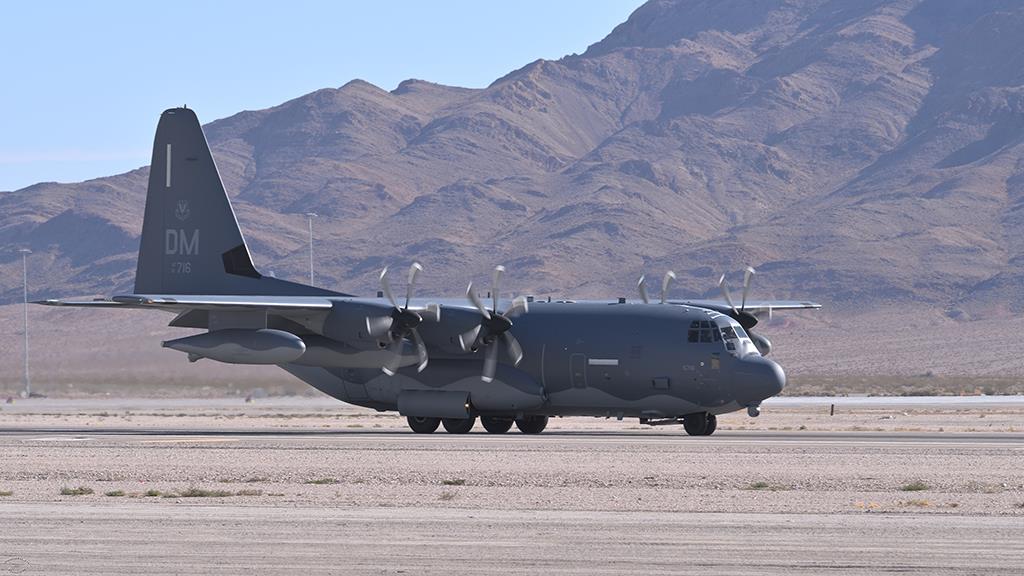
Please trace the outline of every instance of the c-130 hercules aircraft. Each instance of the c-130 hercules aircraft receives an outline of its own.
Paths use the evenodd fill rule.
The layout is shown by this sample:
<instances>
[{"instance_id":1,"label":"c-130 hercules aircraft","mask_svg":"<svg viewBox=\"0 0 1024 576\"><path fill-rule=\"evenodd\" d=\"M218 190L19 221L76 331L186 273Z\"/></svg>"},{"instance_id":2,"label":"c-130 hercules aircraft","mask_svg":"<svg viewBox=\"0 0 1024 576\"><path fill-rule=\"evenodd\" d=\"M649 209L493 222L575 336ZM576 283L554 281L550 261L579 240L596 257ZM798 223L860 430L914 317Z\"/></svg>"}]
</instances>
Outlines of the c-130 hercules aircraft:
<instances>
[{"instance_id":1,"label":"c-130 hercules aircraft","mask_svg":"<svg viewBox=\"0 0 1024 576\"><path fill-rule=\"evenodd\" d=\"M413 299L414 284L423 267L414 262L409 271L404 299L395 299L384 269L378 298L362 298L262 275L253 264L201 126L193 110L175 107L162 113L155 137L134 293L96 301L45 300L45 305L157 309L177 314L169 326L204 329L208 332L164 342L163 346L187 353L189 361L205 359L237 364L274 364L323 392L342 401L382 411L397 410L416 433L432 433L441 425L450 433L469 433L478 418L489 433L505 433L515 424L525 434L541 433L551 416L630 417L648 425L681 424L689 435L710 435L716 429L716 415L743 409L755 417L763 400L781 392L786 378L778 364L764 357L772 348L767 338L749 332L761 316L774 310L820 308L811 302L747 302L752 269L746 269L741 306L736 308L723 279L719 281L726 301L668 300L666 294L673 273L664 276L660 302L651 303L641 277L639 301L547 301L520 296L510 301L501 297L502 266L495 269L489 300L483 303L470 283L466 301Z\"/></svg>"}]
</instances>

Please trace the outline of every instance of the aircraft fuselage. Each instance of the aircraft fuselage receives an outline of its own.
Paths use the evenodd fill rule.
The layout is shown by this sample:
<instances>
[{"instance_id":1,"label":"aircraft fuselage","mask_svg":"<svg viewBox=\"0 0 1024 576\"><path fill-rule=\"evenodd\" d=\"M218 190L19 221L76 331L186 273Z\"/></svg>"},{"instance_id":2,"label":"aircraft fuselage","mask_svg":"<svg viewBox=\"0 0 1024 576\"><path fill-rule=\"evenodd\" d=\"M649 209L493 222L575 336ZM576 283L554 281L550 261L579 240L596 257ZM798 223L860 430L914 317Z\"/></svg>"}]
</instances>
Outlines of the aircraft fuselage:
<instances>
[{"instance_id":1,"label":"aircraft fuselage","mask_svg":"<svg viewBox=\"0 0 1024 576\"><path fill-rule=\"evenodd\" d=\"M420 331L432 350L428 369L417 373L410 355L407 365L392 377L381 372L379 360L366 356L366 367L336 365L359 363L352 361L327 362L322 366L288 364L281 367L324 392L343 401L381 410L398 410L407 415L416 415L415 407L404 405L402 396L412 391L433 393L437 402L444 404L443 393L450 393L448 403L454 411L445 416L538 414L657 418L670 418L698 412L718 414L758 405L762 400L780 392L786 380L776 363L761 356L736 322L725 315L696 307L634 303L554 302L531 302L529 313L515 318L511 331L523 346L523 361L515 368L503 351L493 382L481 381L483 351L464 352L455 344L452 322L420 325Z\"/></svg>"}]
</instances>

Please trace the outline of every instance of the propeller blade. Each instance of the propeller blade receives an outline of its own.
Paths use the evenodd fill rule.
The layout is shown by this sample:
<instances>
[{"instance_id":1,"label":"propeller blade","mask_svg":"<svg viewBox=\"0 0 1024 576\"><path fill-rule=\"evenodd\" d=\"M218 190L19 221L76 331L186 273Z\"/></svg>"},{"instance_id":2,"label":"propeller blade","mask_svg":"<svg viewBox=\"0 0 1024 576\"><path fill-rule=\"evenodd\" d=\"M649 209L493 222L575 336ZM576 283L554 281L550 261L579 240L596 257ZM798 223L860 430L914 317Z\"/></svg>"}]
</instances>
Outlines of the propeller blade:
<instances>
[{"instance_id":1,"label":"propeller blade","mask_svg":"<svg viewBox=\"0 0 1024 576\"><path fill-rule=\"evenodd\" d=\"M737 310L734 304L727 286L725 274L722 274L719 281L719 286L723 293L725 299L734 313L737 313Z\"/></svg>"},{"instance_id":2,"label":"propeller blade","mask_svg":"<svg viewBox=\"0 0 1024 576\"><path fill-rule=\"evenodd\" d=\"M388 268L386 267L380 272L380 281L382 289L386 297L392 305L393 307L398 308L398 305L391 290L387 277Z\"/></svg>"},{"instance_id":3,"label":"propeller blade","mask_svg":"<svg viewBox=\"0 0 1024 576\"><path fill-rule=\"evenodd\" d=\"M499 265L495 267L492 280L492 290L493 302L492 311L497 312L500 292L500 283L502 276L506 272L505 266Z\"/></svg>"},{"instance_id":4,"label":"propeller blade","mask_svg":"<svg viewBox=\"0 0 1024 576\"><path fill-rule=\"evenodd\" d=\"M527 297L519 296L514 299L510 308L505 311L505 316L511 318L523 314L528 313L529 310Z\"/></svg>"},{"instance_id":5,"label":"propeller blade","mask_svg":"<svg viewBox=\"0 0 1024 576\"><path fill-rule=\"evenodd\" d=\"M418 312L424 321L440 322L441 316L441 306L436 303L428 303L423 311Z\"/></svg>"},{"instance_id":6,"label":"propeller blade","mask_svg":"<svg viewBox=\"0 0 1024 576\"><path fill-rule=\"evenodd\" d=\"M503 333L500 338L504 340L509 355L513 361L513 366L518 366L523 357L523 352L521 346L516 338L510 333Z\"/></svg>"},{"instance_id":7,"label":"propeller blade","mask_svg":"<svg viewBox=\"0 0 1024 576\"><path fill-rule=\"evenodd\" d=\"M741 305L740 311L745 310L745 306L747 299L750 286L751 277L756 273L755 269L749 266L747 266L744 271L744 282Z\"/></svg>"},{"instance_id":8,"label":"propeller blade","mask_svg":"<svg viewBox=\"0 0 1024 576\"><path fill-rule=\"evenodd\" d=\"M492 343L486 347L486 353L483 370L482 381L488 383L493 381L497 365L498 349L496 344Z\"/></svg>"},{"instance_id":9,"label":"propeller blade","mask_svg":"<svg viewBox=\"0 0 1024 576\"><path fill-rule=\"evenodd\" d=\"M419 361L417 368L417 372L422 372L427 367L428 361L428 356L427 349L417 330L413 328L410 332L415 345Z\"/></svg>"},{"instance_id":10,"label":"propeller blade","mask_svg":"<svg viewBox=\"0 0 1024 576\"><path fill-rule=\"evenodd\" d=\"M401 365L402 359L401 353L403 345L403 339L397 339L389 345L387 349L391 353L391 357L385 366L382 367L382 371L389 376L394 376L397 372Z\"/></svg>"},{"instance_id":11,"label":"propeller blade","mask_svg":"<svg viewBox=\"0 0 1024 576\"><path fill-rule=\"evenodd\" d=\"M408 309L412 297L416 279L419 273L423 271L423 268L421 264L417 262L413 262L409 269L407 287L407 291L405 303L405 309Z\"/></svg>"},{"instance_id":12,"label":"propeller blade","mask_svg":"<svg viewBox=\"0 0 1024 576\"><path fill-rule=\"evenodd\" d=\"M667 294L668 288L672 280L676 280L676 275L673 271L669 270L665 274L663 278L661 296L661 304L665 304L667 300Z\"/></svg>"},{"instance_id":13,"label":"propeller blade","mask_svg":"<svg viewBox=\"0 0 1024 576\"><path fill-rule=\"evenodd\" d=\"M482 327L478 325L473 328L459 335L459 340L461 348L465 352L471 351L479 336Z\"/></svg>"},{"instance_id":14,"label":"propeller blade","mask_svg":"<svg viewBox=\"0 0 1024 576\"><path fill-rule=\"evenodd\" d=\"M366 322L367 334L372 337L376 338L380 338L388 334L393 324L393 318L389 316L381 316L379 317L367 317Z\"/></svg>"},{"instance_id":15,"label":"propeller blade","mask_svg":"<svg viewBox=\"0 0 1024 576\"><path fill-rule=\"evenodd\" d=\"M643 274L639 279L637 286L642 300L645 304L649 304L650 302L646 287L645 281L645 277Z\"/></svg>"},{"instance_id":16,"label":"propeller blade","mask_svg":"<svg viewBox=\"0 0 1024 576\"><path fill-rule=\"evenodd\" d=\"M474 305L487 320L491 318L490 312L488 311L474 291L472 283L470 283L467 289L467 296Z\"/></svg>"}]
</instances>

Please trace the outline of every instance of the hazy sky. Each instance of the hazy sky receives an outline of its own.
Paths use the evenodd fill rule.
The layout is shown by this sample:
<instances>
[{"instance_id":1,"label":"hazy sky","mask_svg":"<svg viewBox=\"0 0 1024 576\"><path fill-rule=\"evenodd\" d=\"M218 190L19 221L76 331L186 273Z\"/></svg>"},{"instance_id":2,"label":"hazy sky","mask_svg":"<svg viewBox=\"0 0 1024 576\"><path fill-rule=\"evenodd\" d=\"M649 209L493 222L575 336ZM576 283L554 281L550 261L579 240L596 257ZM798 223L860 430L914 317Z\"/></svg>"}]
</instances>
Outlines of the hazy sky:
<instances>
[{"instance_id":1,"label":"hazy sky","mask_svg":"<svg viewBox=\"0 0 1024 576\"><path fill-rule=\"evenodd\" d=\"M495 79L538 58L555 59L570 53L580 53L629 16L642 0L522 0L499 2L462 0L333 2L292 1L275 3L251 1L99 2L55 1L6 2L0 29L0 191L17 189L39 181L75 181L113 174L148 164L154 128L162 110L183 103L196 110L204 123L244 110L271 106L323 87L338 87L356 77L390 90L407 77L460 86L483 87Z\"/></svg>"}]
</instances>

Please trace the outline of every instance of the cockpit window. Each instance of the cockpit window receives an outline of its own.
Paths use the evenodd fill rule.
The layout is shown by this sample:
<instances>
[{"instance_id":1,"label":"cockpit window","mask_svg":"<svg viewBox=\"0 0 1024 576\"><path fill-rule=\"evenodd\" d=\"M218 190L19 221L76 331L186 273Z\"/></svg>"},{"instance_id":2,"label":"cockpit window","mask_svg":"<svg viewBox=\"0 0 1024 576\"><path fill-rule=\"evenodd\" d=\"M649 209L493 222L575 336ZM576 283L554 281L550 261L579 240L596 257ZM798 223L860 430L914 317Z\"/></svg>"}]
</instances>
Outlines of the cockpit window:
<instances>
[{"instance_id":1,"label":"cockpit window","mask_svg":"<svg viewBox=\"0 0 1024 576\"><path fill-rule=\"evenodd\" d=\"M691 322L688 332L688 341L692 343L707 343L722 341L722 335L718 327L709 321L699 321L695 320Z\"/></svg>"}]
</instances>

